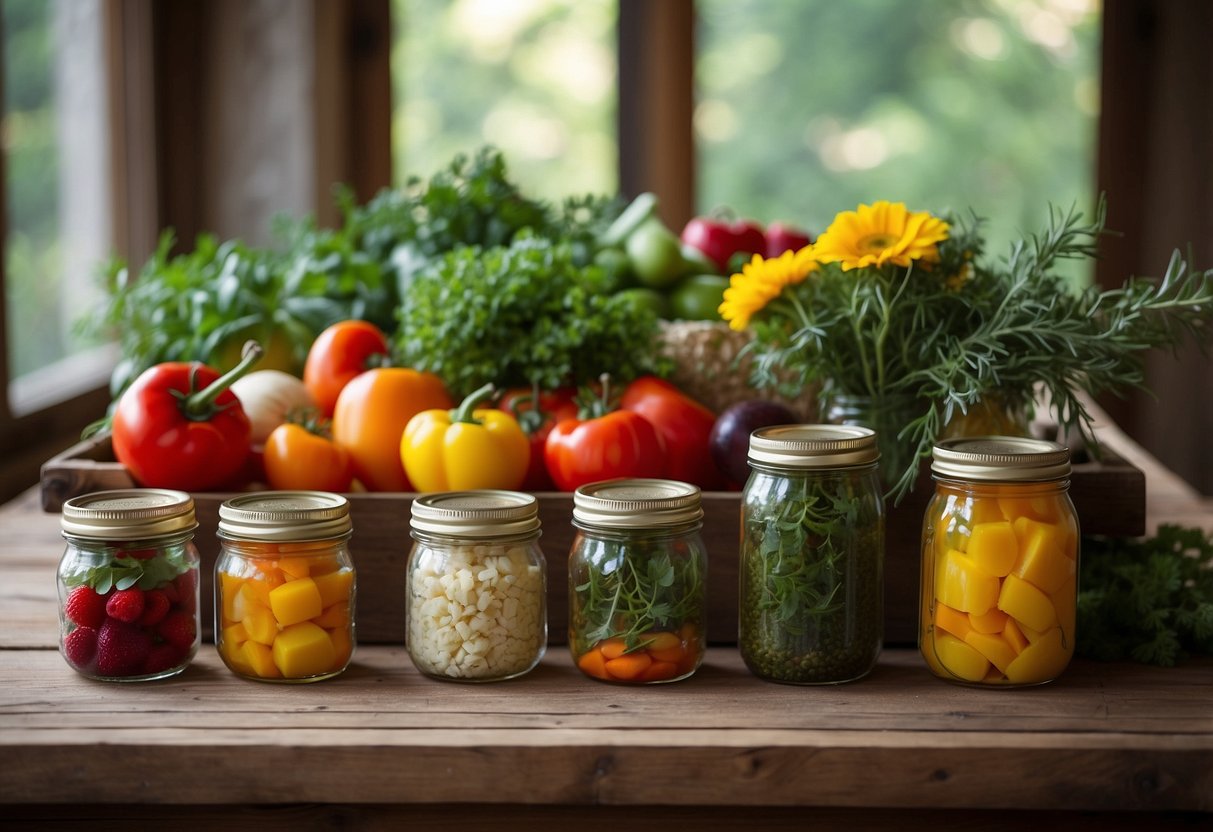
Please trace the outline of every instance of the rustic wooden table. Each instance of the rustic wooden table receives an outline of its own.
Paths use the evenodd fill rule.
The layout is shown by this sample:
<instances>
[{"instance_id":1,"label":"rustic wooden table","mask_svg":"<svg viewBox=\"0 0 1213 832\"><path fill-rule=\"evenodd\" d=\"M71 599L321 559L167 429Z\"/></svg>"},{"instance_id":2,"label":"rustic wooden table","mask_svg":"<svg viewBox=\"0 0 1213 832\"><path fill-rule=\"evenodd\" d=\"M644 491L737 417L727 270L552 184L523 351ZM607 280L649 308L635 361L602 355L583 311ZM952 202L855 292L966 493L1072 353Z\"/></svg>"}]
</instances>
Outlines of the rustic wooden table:
<instances>
[{"instance_id":1,"label":"rustic wooden table","mask_svg":"<svg viewBox=\"0 0 1213 832\"><path fill-rule=\"evenodd\" d=\"M762 683L746 671L734 646L713 646L700 672L684 683L640 689L604 685L583 678L556 642L535 672L509 683L474 686L433 682L415 671L401 645L360 645L350 670L336 679L310 686L275 686L237 680L205 643L195 663L176 679L132 686L92 682L72 672L58 655L54 572L61 550L57 515L43 513L34 489L0 510L0 795L7 827L42 828L57 821L137 828L213 829L223 824L268 829L399 827L465 829L656 827L682 822L704 829L846 827L875 829L946 825L961 829L1001 829L1043 824L1077 829L1152 828L1209 824L1213 819L1213 659L1198 659L1174 669L1077 661L1054 685L1015 691L976 690L944 684L930 676L912 648L888 648L872 676L855 684L819 689ZM1213 506L1119 435L1115 449L1146 471L1149 521L1213 526Z\"/></svg>"}]
</instances>

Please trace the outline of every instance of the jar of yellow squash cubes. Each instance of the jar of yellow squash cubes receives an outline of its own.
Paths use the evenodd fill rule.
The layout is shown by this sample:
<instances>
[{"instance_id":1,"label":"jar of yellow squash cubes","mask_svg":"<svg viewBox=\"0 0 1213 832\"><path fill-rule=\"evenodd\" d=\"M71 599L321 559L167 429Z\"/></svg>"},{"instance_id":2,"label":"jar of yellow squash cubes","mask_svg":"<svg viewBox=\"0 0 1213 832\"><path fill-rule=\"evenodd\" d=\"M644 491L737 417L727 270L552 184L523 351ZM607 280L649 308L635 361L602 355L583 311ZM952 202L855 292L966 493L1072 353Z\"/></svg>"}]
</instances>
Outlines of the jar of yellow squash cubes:
<instances>
[{"instance_id":1,"label":"jar of yellow squash cubes","mask_svg":"<svg viewBox=\"0 0 1213 832\"><path fill-rule=\"evenodd\" d=\"M215 578L215 641L222 660L238 676L261 681L295 683L319 681L341 673L350 661L354 646L355 572L347 543L352 531L348 501L340 495L317 492L268 492L242 495L228 500L220 508L218 534L221 544Z\"/></svg>"},{"instance_id":2,"label":"jar of yellow squash cubes","mask_svg":"<svg viewBox=\"0 0 1213 832\"><path fill-rule=\"evenodd\" d=\"M1070 467L1069 449L1055 443L1032 439L994 436L945 440L934 447L932 473L937 485L924 519L919 646L928 667L940 678L963 684L1003 687L1037 685L1056 679L1068 665L1074 651L1079 547L1079 524L1068 494Z\"/></svg>"}]
</instances>

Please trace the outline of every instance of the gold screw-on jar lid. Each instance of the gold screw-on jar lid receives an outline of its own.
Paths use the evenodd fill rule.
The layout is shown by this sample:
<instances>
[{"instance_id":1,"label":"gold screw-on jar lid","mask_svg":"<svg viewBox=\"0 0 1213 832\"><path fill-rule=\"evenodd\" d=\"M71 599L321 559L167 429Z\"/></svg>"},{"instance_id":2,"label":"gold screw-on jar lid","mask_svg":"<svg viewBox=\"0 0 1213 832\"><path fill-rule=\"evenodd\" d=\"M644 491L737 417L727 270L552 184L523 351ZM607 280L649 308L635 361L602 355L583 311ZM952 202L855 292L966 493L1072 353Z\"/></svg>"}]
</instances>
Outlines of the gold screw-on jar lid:
<instances>
[{"instance_id":1,"label":"gold screw-on jar lid","mask_svg":"<svg viewBox=\"0 0 1213 832\"><path fill-rule=\"evenodd\" d=\"M231 498L220 505L218 531L221 537L238 540L269 541L309 541L330 539L347 535L353 530L348 500L341 495L315 491L276 491L250 493Z\"/></svg>"},{"instance_id":2,"label":"gold screw-on jar lid","mask_svg":"<svg viewBox=\"0 0 1213 832\"><path fill-rule=\"evenodd\" d=\"M184 533L194 530L197 526L193 499L188 493L174 490L149 488L102 491L74 497L64 503L61 510L61 528L65 535L89 539L122 541L141 540Z\"/></svg>"},{"instance_id":3,"label":"gold screw-on jar lid","mask_svg":"<svg viewBox=\"0 0 1213 832\"><path fill-rule=\"evenodd\" d=\"M639 478L602 481L581 486L574 493L573 519L577 523L593 527L618 528L656 528L676 526L701 520L703 516L699 488L691 484L674 480Z\"/></svg>"},{"instance_id":4,"label":"gold screw-on jar lid","mask_svg":"<svg viewBox=\"0 0 1213 832\"><path fill-rule=\"evenodd\" d=\"M988 481L1015 482L1049 481L1067 478L1071 472L1070 452L1067 447L1054 442L1029 438L1001 436L981 436L950 439L937 443L933 449L932 473L944 477Z\"/></svg>"},{"instance_id":5,"label":"gold screw-on jar lid","mask_svg":"<svg viewBox=\"0 0 1213 832\"><path fill-rule=\"evenodd\" d=\"M412 500L410 527L416 532L463 538L480 539L499 537L512 537L531 534L540 528L537 499L533 494L504 490L476 490L427 494Z\"/></svg>"},{"instance_id":6,"label":"gold screw-on jar lid","mask_svg":"<svg viewBox=\"0 0 1213 832\"><path fill-rule=\"evenodd\" d=\"M751 434L748 455L749 462L784 469L816 469L856 467L876 463L880 457L875 431L865 427L844 425L804 424L774 426L757 429Z\"/></svg>"}]
</instances>

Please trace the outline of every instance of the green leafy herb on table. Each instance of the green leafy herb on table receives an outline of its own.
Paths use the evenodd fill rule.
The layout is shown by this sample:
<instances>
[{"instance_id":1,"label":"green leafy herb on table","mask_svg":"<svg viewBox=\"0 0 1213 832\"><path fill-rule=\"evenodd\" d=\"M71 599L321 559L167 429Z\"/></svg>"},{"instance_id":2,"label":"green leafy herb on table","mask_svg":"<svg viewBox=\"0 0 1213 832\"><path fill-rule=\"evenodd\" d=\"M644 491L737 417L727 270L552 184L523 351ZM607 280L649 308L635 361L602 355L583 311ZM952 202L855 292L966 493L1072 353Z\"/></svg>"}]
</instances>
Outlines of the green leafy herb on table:
<instances>
[{"instance_id":1,"label":"green leafy herb on table","mask_svg":"<svg viewBox=\"0 0 1213 832\"><path fill-rule=\"evenodd\" d=\"M469 246L449 253L415 274L403 293L395 351L406 366L440 375L453 395L460 398L488 382L504 388L536 384L545 389L591 383L605 371L620 383L665 368L654 346L659 331L656 315L632 303L629 298L602 291L603 274L597 266L576 266L569 245L524 235L507 247L484 249Z\"/></svg>"},{"instance_id":2,"label":"green leafy herb on table","mask_svg":"<svg viewBox=\"0 0 1213 832\"><path fill-rule=\"evenodd\" d=\"M1132 539L1083 537L1078 601L1077 654L1102 661L1130 660L1155 665L1172 666L1194 655L1213 656L1213 535L1198 529L1163 524L1154 538Z\"/></svg>"}]
</instances>

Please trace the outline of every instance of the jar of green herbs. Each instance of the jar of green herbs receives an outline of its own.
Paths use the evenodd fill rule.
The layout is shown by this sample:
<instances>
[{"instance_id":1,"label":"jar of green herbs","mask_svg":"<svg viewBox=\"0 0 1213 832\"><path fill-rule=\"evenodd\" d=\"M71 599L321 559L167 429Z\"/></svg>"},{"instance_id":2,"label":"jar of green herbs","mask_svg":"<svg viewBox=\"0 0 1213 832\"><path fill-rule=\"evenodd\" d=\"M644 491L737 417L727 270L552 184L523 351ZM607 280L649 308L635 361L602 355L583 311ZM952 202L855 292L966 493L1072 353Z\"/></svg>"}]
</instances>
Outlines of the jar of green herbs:
<instances>
[{"instance_id":1,"label":"jar of green herbs","mask_svg":"<svg viewBox=\"0 0 1213 832\"><path fill-rule=\"evenodd\" d=\"M618 684L649 684L675 681L692 675L702 661L705 644L706 549L700 534L703 514L699 487L678 481L657 479L622 479L583 485L574 494L573 522L577 530L569 556L569 644L574 663L589 677Z\"/></svg>"},{"instance_id":2,"label":"jar of green herbs","mask_svg":"<svg viewBox=\"0 0 1213 832\"><path fill-rule=\"evenodd\" d=\"M743 660L754 674L768 681L793 684L838 684L867 676L877 661L883 638L883 571L885 512L877 468L879 456L875 431L858 426L785 425L758 429L751 435L748 456L751 472L742 497L740 573L739 644Z\"/></svg>"}]
</instances>

